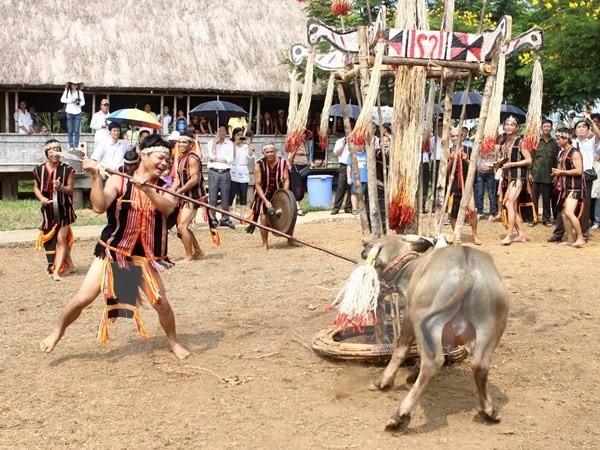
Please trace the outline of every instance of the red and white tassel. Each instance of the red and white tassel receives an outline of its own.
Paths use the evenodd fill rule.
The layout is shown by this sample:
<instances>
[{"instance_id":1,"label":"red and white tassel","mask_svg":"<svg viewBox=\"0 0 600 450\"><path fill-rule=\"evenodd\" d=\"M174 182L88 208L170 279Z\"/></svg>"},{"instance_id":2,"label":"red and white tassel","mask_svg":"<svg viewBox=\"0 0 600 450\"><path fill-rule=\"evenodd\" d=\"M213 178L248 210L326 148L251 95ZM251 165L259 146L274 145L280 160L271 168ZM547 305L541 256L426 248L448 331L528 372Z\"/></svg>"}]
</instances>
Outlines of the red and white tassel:
<instances>
[{"instance_id":1,"label":"red and white tassel","mask_svg":"<svg viewBox=\"0 0 600 450\"><path fill-rule=\"evenodd\" d=\"M312 52L307 59L304 83L301 99L294 117L294 120L289 122L288 133L286 137L285 149L288 153L297 149L302 142L308 117L312 95L313 79L314 55Z\"/></svg>"},{"instance_id":2,"label":"red and white tassel","mask_svg":"<svg viewBox=\"0 0 600 450\"><path fill-rule=\"evenodd\" d=\"M526 118L526 129L522 143L523 149L527 150L531 152L535 151L539 143L541 126L542 114L543 86L543 72L539 58L535 58L532 77L530 100Z\"/></svg>"},{"instance_id":3,"label":"red and white tassel","mask_svg":"<svg viewBox=\"0 0 600 450\"><path fill-rule=\"evenodd\" d=\"M341 16L346 16L349 14L351 6L352 6L353 0L332 0L331 11L334 15Z\"/></svg>"}]
</instances>

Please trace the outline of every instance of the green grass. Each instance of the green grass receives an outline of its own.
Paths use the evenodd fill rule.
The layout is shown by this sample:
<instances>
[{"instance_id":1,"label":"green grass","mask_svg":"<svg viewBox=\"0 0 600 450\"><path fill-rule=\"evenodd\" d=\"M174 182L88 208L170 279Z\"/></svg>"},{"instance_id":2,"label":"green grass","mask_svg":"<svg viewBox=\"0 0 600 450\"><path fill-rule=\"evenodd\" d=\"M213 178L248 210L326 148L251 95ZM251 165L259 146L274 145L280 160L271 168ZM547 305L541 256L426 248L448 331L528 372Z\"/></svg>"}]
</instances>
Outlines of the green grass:
<instances>
[{"instance_id":1,"label":"green grass","mask_svg":"<svg viewBox=\"0 0 600 450\"><path fill-rule=\"evenodd\" d=\"M332 209L332 206L328 207L318 206L310 206L308 200L308 193L306 193L303 199L300 203L300 205L301 209L305 212L324 211L328 211ZM331 205L333 205L333 200L335 196L335 192L333 192L332 195L332 200Z\"/></svg>"},{"instance_id":2,"label":"green grass","mask_svg":"<svg viewBox=\"0 0 600 450\"><path fill-rule=\"evenodd\" d=\"M28 200L8 201L0 200L0 231L27 229L35 229L40 226L42 219L40 211L40 203L38 200L26 199ZM76 211L78 218L74 225L104 225L106 222L105 215L98 215L87 209Z\"/></svg>"}]
</instances>

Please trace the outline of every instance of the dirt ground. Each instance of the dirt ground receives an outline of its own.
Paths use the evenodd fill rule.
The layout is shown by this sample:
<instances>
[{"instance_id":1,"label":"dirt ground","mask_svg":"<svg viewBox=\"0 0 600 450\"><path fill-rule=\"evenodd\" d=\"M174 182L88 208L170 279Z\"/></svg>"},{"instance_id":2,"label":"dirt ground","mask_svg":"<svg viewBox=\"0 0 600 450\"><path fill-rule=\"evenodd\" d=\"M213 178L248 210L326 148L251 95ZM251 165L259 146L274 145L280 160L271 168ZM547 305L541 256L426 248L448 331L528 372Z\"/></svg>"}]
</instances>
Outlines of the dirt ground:
<instances>
[{"instance_id":1,"label":"dirt ground","mask_svg":"<svg viewBox=\"0 0 600 450\"><path fill-rule=\"evenodd\" d=\"M599 233L581 250L545 242L552 229L539 226L525 231L533 242L500 247L501 225L485 222L481 224L482 249L492 254L512 296L508 327L492 360L490 390L503 422L496 425L483 424L476 415L477 400L468 360L443 369L427 391L406 434L385 433L384 425L408 391L403 381L409 370L401 368L392 392L370 392L366 387L383 371L381 366L321 359L308 348L314 334L332 323L334 313L323 311L353 269L353 264L307 248L290 248L280 239L274 239L271 251L261 252L258 232L251 236L241 230L224 230L221 248L208 244L207 231L196 231L209 255L190 266L177 265L162 276L174 311L181 341L193 354L181 363L170 353L154 312L148 307L142 313L150 338L145 343L138 338L132 321L121 319L110 327L110 343L105 346L94 341L102 302L94 302L70 329L51 355L41 354L38 343L51 331L65 302L77 291L91 260L93 242L77 242L73 255L78 271L58 284L44 275L45 257L31 248L0 248L0 448L165 448L386 448L597 448L600 437L597 421L600 414L599 329L600 308L594 286L598 287ZM358 258L360 229L355 220L298 225L296 235ZM175 259L182 257L182 245L173 239L170 246Z\"/></svg>"}]
</instances>

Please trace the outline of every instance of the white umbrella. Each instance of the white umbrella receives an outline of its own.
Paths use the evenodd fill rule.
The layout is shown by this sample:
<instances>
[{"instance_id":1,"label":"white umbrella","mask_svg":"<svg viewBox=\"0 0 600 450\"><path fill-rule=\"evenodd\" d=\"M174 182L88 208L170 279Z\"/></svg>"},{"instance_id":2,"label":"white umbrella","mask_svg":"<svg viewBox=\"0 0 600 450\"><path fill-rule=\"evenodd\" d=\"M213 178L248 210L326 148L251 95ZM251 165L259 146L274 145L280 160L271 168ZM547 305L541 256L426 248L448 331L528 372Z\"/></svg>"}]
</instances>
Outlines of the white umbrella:
<instances>
[{"instance_id":1,"label":"white umbrella","mask_svg":"<svg viewBox=\"0 0 600 450\"><path fill-rule=\"evenodd\" d=\"M384 125L386 123L390 123L392 122L393 112L393 108L388 106L381 106L381 114ZM376 125L380 126L379 119L378 107L374 106L373 109L373 121Z\"/></svg>"}]
</instances>

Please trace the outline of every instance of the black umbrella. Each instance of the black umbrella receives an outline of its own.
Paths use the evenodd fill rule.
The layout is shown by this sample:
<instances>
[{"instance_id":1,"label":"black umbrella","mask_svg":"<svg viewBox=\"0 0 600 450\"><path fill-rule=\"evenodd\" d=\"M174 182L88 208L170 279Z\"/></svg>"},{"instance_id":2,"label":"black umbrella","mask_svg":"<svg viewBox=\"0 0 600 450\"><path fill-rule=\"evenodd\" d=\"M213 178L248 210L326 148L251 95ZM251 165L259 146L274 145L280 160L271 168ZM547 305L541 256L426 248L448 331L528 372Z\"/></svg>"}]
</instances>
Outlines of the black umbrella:
<instances>
[{"instance_id":1,"label":"black umbrella","mask_svg":"<svg viewBox=\"0 0 600 450\"><path fill-rule=\"evenodd\" d=\"M465 119L475 119L479 117L481 105L483 98L482 94L475 92L469 92L466 98L466 112ZM461 114L463 102L465 103L465 91L460 91L453 94L452 103L452 119L459 119ZM444 110L444 101L441 101L440 107Z\"/></svg>"},{"instance_id":2,"label":"black umbrella","mask_svg":"<svg viewBox=\"0 0 600 450\"><path fill-rule=\"evenodd\" d=\"M230 102L217 100L202 103L198 105L189 112L189 116L197 116L209 118L217 118L217 127L219 122L234 117L245 117L248 113L242 108Z\"/></svg>"},{"instance_id":3,"label":"black umbrella","mask_svg":"<svg viewBox=\"0 0 600 450\"><path fill-rule=\"evenodd\" d=\"M348 109L349 117L355 119L359 117L361 109L358 105L347 104ZM330 111L329 115L336 117L343 117L341 104L335 104L337 105L332 105Z\"/></svg>"},{"instance_id":4,"label":"black umbrella","mask_svg":"<svg viewBox=\"0 0 600 450\"><path fill-rule=\"evenodd\" d=\"M526 113L521 109L515 106L503 103L501 107L501 120L503 121L510 116L514 117L518 120L520 124L524 123L526 119Z\"/></svg>"}]
</instances>

